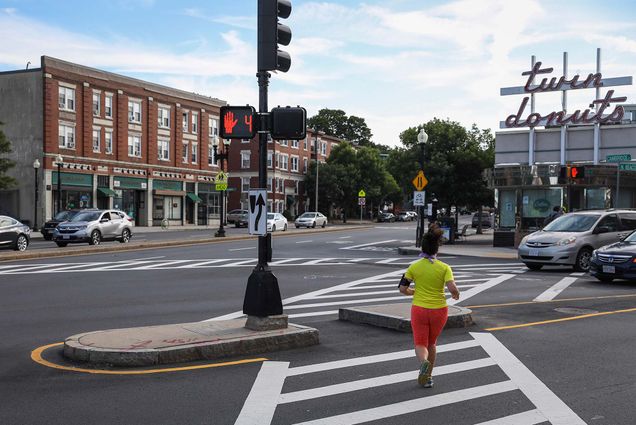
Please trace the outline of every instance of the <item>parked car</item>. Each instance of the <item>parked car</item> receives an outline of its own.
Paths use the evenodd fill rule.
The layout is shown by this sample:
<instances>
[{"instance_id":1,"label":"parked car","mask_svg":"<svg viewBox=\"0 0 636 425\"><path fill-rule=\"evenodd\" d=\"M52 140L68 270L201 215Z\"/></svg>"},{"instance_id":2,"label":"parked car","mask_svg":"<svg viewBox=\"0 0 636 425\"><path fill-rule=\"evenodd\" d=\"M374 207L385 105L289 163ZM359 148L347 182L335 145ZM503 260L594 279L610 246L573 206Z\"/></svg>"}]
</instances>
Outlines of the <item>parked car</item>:
<instances>
[{"instance_id":1,"label":"parked car","mask_svg":"<svg viewBox=\"0 0 636 425\"><path fill-rule=\"evenodd\" d=\"M481 215L481 226L491 228L493 225L492 217L490 213L488 212L482 212ZM475 213L473 216L471 224L472 229L473 228L477 228L479 224L479 213Z\"/></svg>"},{"instance_id":2,"label":"parked car","mask_svg":"<svg viewBox=\"0 0 636 425\"><path fill-rule=\"evenodd\" d=\"M44 239L48 241L52 240L54 231L57 226L61 223L69 220L79 212L82 210L77 209L72 210L67 210L58 212L51 220L46 221L40 231Z\"/></svg>"},{"instance_id":3,"label":"parked car","mask_svg":"<svg viewBox=\"0 0 636 425\"><path fill-rule=\"evenodd\" d=\"M593 250L622 240L636 228L636 212L627 210L589 210L566 214L557 218L542 229L523 238L518 248L518 256L530 270L539 270L545 265L562 265L573 266L578 271L589 271Z\"/></svg>"},{"instance_id":4,"label":"parked car","mask_svg":"<svg viewBox=\"0 0 636 425\"><path fill-rule=\"evenodd\" d=\"M403 211L399 213L398 213L396 217L396 221L401 221L405 222L407 221L411 221L415 219L409 212Z\"/></svg>"},{"instance_id":5,"label":"parked car","mask_svg":"<svg viewBox=\"0 0 636 425\"><path fill-rule=\"evenodd\" d=\"M377 221L380 222L394 222L397 220L396 219L395 215L389 212L382 212L378 214Z\"/></svg>"},{"instance_id":6,"label":"parked car","mask_svg":"<svg viewBox=\"0 0 636 425\"><path fill-rule=\"evenodd\" d=\"M274 232L278 230L286 231L288 226L288 222L286 218L282 214L278 213L267 213L267 232Z\"/></svg>"},{"instance_id":7,"label":"parked car","mask_svg":"<svg viewBox=\"0 0 636 425\"><path fill-rule=\"evenodd\" d=\"M406 213L410 215L412 218L412 220L417 220L418 218L419 217L417 212L413 211L406 211Z\"/></svg>"},{"instance_id":8,"label":"parked car","mask_svg":"<svg viewBox=\"0 0 636 425\"><path fill-rule=\"evenodd\" d=\"M227 213L226 219L228 223L233 224L239 219L243 218L247 219L249 213L248 210L242 209L234 209L236 210L232 210Z\"/></svg>"},{"instance_id":9,"label":"parked car","mask_svg":"<svg viewBox=\"0 0 636 425\"><path fill-rule=\"evenodd\" d=\"M8 216L0 216L0 248L12 248L18 251L25 251L30 243L30 228L17 220Z\"/></svg>"},{"instance_id":10,"label":"parked car","mask_svg":"<svg viewBox=\"0 0 636 425\"><path fill-rule=\"evenodd\" d=\"M69 221L61 223L57 226L53 235L53 239L59 247L63 247L70 243L74 243L87 242L91 245L98 245L103 240L118 240L122 243L128 243L132 235L132 226L130 221L125 218L126 215L120 211L110 210L82 210Z\"/></svg>"},{"instance_id":11,"label":"parked car","mask_svg":"<svg viewBox=\"0 0 636 425\"><path fill-rule=\"evenodd\" d=\"M318 212L306 212L301 215L297 217L294 223L296 228L305 227L309 228L310 227L314 228L320 225L323 229L327 225L328 221L326 216Z\"/></svg>"},{"instance_id":12,"label":"parked car","mask_svg":"<svg viewBox=\"0 0 636 425\"><path fill-rule=\"evenodd\" d=\"M592 252L590 263L590 274L603 282L610 282L615 279L619 279L636 280L636 232L633 232L620 242L604 246Z\"/></svg>"}]
</instances>

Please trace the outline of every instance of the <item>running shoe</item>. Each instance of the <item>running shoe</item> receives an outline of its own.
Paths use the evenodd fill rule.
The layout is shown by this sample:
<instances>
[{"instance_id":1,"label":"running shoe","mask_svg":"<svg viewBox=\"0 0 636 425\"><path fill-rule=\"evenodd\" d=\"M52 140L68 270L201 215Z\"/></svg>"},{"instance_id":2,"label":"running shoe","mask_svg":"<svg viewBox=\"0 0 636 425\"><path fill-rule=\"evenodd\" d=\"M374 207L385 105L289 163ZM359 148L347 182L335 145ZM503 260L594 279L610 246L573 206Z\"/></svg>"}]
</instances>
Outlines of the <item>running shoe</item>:
<instances>
[{"instance_id":1,"label":"running shoe","mask_svg":"<svg viewBox=\"0 0 636 425\"><path fill-rule=\"evenodd\" d=\"M422 386L424 386L430 378L429 372L430 368L430 363L428 360L424 360L421 364L421 365L418 378L418 384Z\"/></svg>"},{"instance_id":2,"label":"running shoe","mask_svg":"<svg viewBox=\"0 0 636 425\"><path fill-rule=\"evenodd\" d=\"M432 388L434 384L433 378L429 376L429 378L425 384L422 386L425 388Z\"/></svg>"}]
</instances>

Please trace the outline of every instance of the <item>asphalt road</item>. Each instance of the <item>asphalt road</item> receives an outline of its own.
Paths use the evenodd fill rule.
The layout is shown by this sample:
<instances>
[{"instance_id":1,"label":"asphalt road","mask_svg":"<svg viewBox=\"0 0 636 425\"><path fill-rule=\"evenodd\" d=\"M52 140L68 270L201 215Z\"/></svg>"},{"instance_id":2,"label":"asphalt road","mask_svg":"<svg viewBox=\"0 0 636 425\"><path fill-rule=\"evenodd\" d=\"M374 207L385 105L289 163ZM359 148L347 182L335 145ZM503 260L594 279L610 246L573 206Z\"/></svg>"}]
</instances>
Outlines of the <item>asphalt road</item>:
<instances>
[{"instance_id":1,"label":"asphalt road","mask_svg":"<svg viewBox=\"0 0 636 425\"><path fill-rule=\"evenodd\" d=\"M618 282L606 285L562 267L532 272L514 260L446 255L443 259L452 265L464 297L460 305L473 307L476 325L468 329L447 330L442 334L434 389L419 389L413 375L417 368L410 335L336 320L339 306L405 301L394 289L401 272L413 258L397 256L396 248L413 239L413 223L376 224L372 229L276 235L272 265L284 299L299 298L284 307L292 322L316 327L320 331L321 345L298 350L263 354L269 361L174 372L132 375L80 373L55 369L31 361L31 350L59 341L73 334L104 329L187 322L240 314L245 284L256 260L255 240L231 241L186 247L155 249L0 263L0 424L232 424L251 412L259 414L258 424L322 423L479 424L505 417L498 423L633 424L636 412L632 401L636 395L633 348L636 295L634 283ZM56 364L69 365L56 347L44 351L44 358Z\"/></svg>"}]
</instances>

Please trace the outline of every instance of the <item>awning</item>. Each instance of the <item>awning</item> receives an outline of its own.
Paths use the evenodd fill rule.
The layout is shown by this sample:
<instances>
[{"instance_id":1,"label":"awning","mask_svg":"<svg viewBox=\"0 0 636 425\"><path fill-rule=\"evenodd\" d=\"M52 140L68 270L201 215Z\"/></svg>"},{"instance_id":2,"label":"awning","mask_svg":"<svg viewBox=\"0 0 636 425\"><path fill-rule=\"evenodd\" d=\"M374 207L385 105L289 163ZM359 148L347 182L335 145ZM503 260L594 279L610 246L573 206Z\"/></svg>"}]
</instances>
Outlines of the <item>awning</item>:
<instances>
[{"instance_id":1,"label":"awning","mask_svg":"<svg viewBox=\"0 0 636 425\"><path fill-rule=\"evenodd\" d=\"M185 196L187 192L183 191L163 190L158 190L156 189L153 191L154 195L165 196Z\"/></svg>"},{"instance_id":2,"label":"awning","mask_svg":"<svg viewBox=\"0 0 636 425\"><path fill-rule=\"evenodd\" d=\"M109 188L97 188L98 192L107 197L116 197L117 195L115 191Z\"/></svg>"},{"instance_id":3,"label":"awning","mask_svg":"<svg viewBox=\"0 0 636 425\"><path fill-rule=\"evenodd\" d=\"M187 193L187 198L188 198L194 202L197 203L203 202L201 198L196 195L198 194L191 193Z\"/></svg>"}]
</instances>

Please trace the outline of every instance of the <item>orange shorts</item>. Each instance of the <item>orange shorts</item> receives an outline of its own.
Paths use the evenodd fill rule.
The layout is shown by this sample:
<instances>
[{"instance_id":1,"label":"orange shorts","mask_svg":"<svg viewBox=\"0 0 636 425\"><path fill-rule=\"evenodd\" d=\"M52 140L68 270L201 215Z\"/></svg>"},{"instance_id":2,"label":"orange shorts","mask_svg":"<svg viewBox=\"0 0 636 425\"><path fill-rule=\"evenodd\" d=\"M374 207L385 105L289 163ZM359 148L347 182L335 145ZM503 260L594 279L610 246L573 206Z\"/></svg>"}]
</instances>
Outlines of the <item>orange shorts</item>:
<instances>
[{"instance_id":1,"label":"orange shorts","mask_svg":"<svg viewBox=\"0 0 636 425\"><path fill-rule=\"evenodd\" d=\"M444 327L447 320L448 312L448 307L437 309L429 309L414 305L412 305L411 312L411 324L415 346L427 346L435 345L438 337Z\"/></svg>"}]
</instances>

